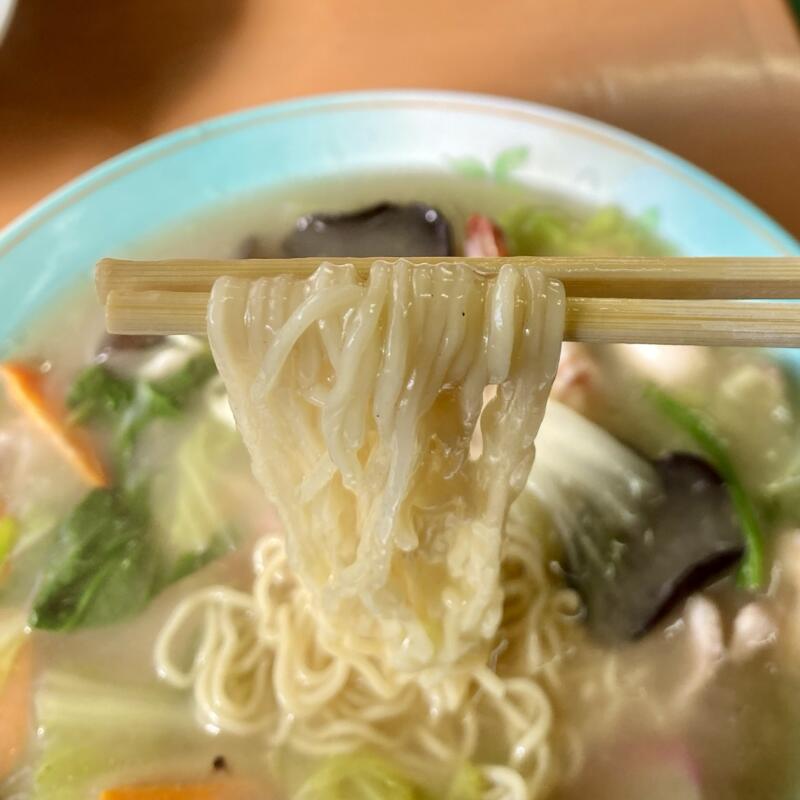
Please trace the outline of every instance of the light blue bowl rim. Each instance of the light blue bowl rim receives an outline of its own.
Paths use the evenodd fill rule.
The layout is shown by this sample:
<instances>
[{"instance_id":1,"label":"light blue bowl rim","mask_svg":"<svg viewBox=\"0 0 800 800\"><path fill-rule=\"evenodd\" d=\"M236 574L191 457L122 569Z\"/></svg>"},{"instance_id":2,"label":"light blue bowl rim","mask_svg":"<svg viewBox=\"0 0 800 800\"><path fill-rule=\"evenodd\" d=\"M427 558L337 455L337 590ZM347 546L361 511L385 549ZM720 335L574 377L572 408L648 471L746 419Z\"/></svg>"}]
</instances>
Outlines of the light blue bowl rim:
<instances>
[{"instance_id":1,"label":"light blue bowl rim","mask_svg":"<svg viewBox=\"0 0 800 800\"><path fill-rule=\"evenodd\" d=\"M152 160L190 144L222 136L230 131L289 115L304 114L310 111L340 110L344 108L387 107L401 110L404 105L442 107L448 106L474 111L480 109L543 119L601 139L609 146L636 152L703 193L712 196L715 201L784 252L800 254L800 244L764 212L724 183L680 157L648 141L604 123L567 111L531 102L481 94L430 90L379 90L318 95L259 106L209 119L154 138L105 161L47 196L0 231L0 258L47 221L100 187Z\"/></svg>"}]
</instances>

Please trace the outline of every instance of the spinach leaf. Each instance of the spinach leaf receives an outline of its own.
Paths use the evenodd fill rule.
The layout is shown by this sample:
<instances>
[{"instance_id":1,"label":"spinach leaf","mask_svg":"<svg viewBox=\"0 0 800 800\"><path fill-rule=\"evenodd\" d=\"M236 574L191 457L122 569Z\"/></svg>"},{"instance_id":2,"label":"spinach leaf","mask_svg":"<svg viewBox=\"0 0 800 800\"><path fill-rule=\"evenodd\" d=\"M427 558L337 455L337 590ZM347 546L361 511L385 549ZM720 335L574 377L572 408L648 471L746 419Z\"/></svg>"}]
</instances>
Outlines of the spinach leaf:
<instances>
[{"instance_id":1,"label":"spinach leaf","mask_svg":"<svg viewBox=\"0 0 800 800\"><path fill-rule=\"evenodd\" d=\"M185 553L177 558L167 556L158 542L157 529L149 513L148 490L142 486L135 490L116 488L95 490L89 494L58 527L48 565L34 601L30 624L36 628L65 631L117 622L142 610L153 596L168 585L201 567L225 551L224 540L210 540L203 550ZM103 365L94 365L80 374L69 392L68 402L76 421L96 421L112 428L120 485L131 486L130 458L140 434L154 419L178 417L216 371L211 354L204 352L189 359L183 367L161 381L135 381L117 375Z\"/></svg>"},{"instance_id":2,"label":"spinach leaf","mask_svg":"<svg viewBox=\"0 0 800 800\"><path fill-rule=\"evenodd\" d=\"M163 588L168 586L192 574L224 554L233 549L232 540L227 536L215 536L204 549L195 551L185 552L176 559L164 581Z\"/></svg>"},{"instance_id":3,"label":"spinach leaf","mask_svg":"<svg viewBox=\"0 0 800 800\"><path fill-rule=\"evenodd\" d=\"M115 374L104 365L93 365L81 372L72 385L66 399L67 406L72 412L71 421L77 423L95 419L113 419L129 406L134 397L134 385L132 381Z\"/></svg>"},{"instance_id":4,"label":"spinach leaf","mask_svg":"<svg viewBox=\"0 0 800 800\"><path fill-rule=\"evenodd\" d=\"M73 414L73 422L97 422L110 424L114 432L114 447L118 466L124 468L129 460L139 436L146 427L156 419L175 417L185 410L196 394L216 372L211 353L203 352L189 359L180 369L162 380L150 382L131 380L118 375L104 365L93 365L82 372L72 385L66 401Z\"/></svg>"},{"instance_id":5,"label":"spinach leaf","mask_svg":"<svg viewBox=\"0 0 800 800\"><path fill-rule=\"evenodd\" d=\"M35 628L64 631L116 622L141 610L152 596L159 574L159 557L148 530L149 515L141 496L113 489L98 489L89 493L60 526L56 536L55 550L35 598L30 624Z\"/></svg>"},{"instance_id":6,"label":"spinach leaf","mask_svg":"<svg viewBox=\"0 0 800 800\"><path fill-rule=\"evenodd\" d=\"M133 400L125 411L119 423L115 439L115 447L119 458L124 462L129 458L140 434L150 423L159 418L177 417L188 406L195 393L200 390L215 373L216 369L213 359L209 353L202 353L192 358L180 369L168 377L156 382L142 382L137 385Z\"/></svg>"},{"instance_id":7,"label":"spinach leaf","mask_svg":"<svg viewBox=\"0 0 800 800\"><path fill-rule=\"evenodd\" d=\"M141 383L136 386L136 392L133 401L122 416L117 425L114 440L114 449L118 465L123 466L130 460L137 440L146 427L158 418L174 417L179 414L179 410L170 399L159 392L149 383Z\"/></svg>"},{"instance_id":8,"label":"spinach leaf","mask_svg":"<svg viewBox=\"0 0 800 800\"><path fill-rule=\"evenodd\" d=\"M165 378L151 384L152 389L171 402L175 408L182 409L188 404L197 390L201 389L216 372L216 367L210 352L203 352L189 359L183 367Z\"/></svg>"}]
</instances>

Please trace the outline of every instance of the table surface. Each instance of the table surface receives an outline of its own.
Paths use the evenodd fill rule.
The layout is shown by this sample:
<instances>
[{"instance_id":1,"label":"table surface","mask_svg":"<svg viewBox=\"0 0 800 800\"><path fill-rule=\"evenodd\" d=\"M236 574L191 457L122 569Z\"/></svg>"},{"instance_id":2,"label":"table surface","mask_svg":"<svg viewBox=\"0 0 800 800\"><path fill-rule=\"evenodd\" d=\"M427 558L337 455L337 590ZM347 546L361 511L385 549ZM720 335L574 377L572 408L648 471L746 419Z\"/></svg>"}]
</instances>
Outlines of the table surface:
<instances>
[{"instance_id":1,"label":"table surface","mask_svg":"<svg viewBox=\"0 0 800 800\"><path fill-rule=\"evenodd\" d=\"M97 163L145 139L206 117L269 101L313 93L372 88L430 87L501 94L544 102L601 119L645 137L697 163L753 200L800 237L800 38L785 0L493 0L179 0L80 0L22 0L0 53L0 225L60 185Z\"/></svg>"}]
</instances>

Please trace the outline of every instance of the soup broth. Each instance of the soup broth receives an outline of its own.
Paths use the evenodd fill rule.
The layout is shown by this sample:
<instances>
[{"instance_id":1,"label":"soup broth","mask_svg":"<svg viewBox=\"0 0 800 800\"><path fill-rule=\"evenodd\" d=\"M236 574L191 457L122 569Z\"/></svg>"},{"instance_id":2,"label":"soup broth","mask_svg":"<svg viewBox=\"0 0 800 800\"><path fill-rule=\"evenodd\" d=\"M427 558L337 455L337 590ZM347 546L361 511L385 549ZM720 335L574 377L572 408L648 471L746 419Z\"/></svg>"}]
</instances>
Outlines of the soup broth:
<instances>
[{"instance_id":1,"label":"soup broth","mask_svg":"<svg viewBox=\"0 0 800 800\"><path fill-rule=\"evenodd\" d=\"M282 709L281 696L253 700L253 714L239 718L257 662L230 677L225 698L201 680L210 617L219 613L220 639L240 646L249 634L259 573L277 557L269 601L279 613L293 587L291 571L269 542L283 542L284 523L254 477L207 343L190 337L124 338L105 334L101 309L88 286L79 286L16 342L0 401L0 798L139 800L151 798L379 798L629 800L636 798L790 799L800 782L792 750L798 725L800 633L796 615L800 573L798 422L794 379L767 352L679 347L564 345L530 477L509 511L500 573L501 616L477 684L466 682L457 702L436 704L433 691L403 689L385 720L363 706L363 737L336 738L336 716L325 712L306 721ZM419 232L445 221L453 253L574 255L668 253L652 219L632 221L616 209L579 208L511 183L433 175L369 175L293 188L220 207L116 255L151 257L281 256L292 234L295 247L325 247L302 233L335 231L357 247L365 224L392 231L420 213ZM171 656L187 674L171 678L156 650L168 630ZM541 693L540 737L531 739L525 703ZM175 623L175 613L199 596L209 598L187 625ZM326 724L333 733L299 747L297 731ZM489 702L499 676L525 692ZM351 212L381 202L389 206L345 220L307 215ZM426 756L419 770L406 748L413 737ZM256 711L266 701L277 709L276 728ZM298 655L296 683L307 686L317 675L304 675Z\"/></svg>"}]
</instances>

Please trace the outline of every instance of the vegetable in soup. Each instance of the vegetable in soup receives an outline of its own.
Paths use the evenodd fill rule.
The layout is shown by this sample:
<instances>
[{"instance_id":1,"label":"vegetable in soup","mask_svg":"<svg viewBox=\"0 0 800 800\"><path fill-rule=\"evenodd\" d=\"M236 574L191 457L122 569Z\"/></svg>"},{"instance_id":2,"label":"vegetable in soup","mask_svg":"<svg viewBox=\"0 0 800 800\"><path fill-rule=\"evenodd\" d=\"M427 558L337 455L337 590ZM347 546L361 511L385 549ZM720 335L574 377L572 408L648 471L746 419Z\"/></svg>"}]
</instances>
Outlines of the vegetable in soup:
<instances>
[{"instance_id":1,"label":"vegetable in soup","mask_svg":"<svg viewBox=\"0 0 800 800\"><path fill-rule=\"evenodd\" d=\"M364 286L346 270L322 267L309 280L218 281L211 300L209 338L106 336L96 302L82 286L21 340L3 364L0 409L0 797L62 800L422 798L472 799L790 798L800 782L791 756L798 715L800 636L795 623L800 560L797 396L793 378L767 352L654 346L560 346L562 289L531 271L506 270L490 281L460 267L408 270L402 255L627 254L667 252L649 220L631 220L615 209L578 209L516 187L454 177L354 177L344 203L340 184L304 187L223 209L141 246L141 255L380 256Z\"/></svg>"}]
</instances>

